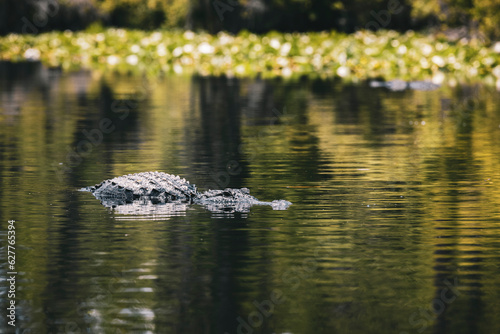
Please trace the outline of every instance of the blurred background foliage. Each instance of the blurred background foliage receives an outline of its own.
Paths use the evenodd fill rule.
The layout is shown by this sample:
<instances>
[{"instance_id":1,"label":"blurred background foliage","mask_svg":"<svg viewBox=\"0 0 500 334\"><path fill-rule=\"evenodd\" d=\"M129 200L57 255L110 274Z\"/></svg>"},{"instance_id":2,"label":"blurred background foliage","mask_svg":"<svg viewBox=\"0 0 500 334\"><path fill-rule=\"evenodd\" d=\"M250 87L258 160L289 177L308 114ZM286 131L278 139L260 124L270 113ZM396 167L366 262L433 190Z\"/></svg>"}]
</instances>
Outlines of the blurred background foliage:
<instances>
[{"instance_id":1,"label":"blurred background foliage","mask_svg":"<svg viewBox=\"0 0 500 334\"><path fill-rule=\"evenodd\" d=\"M287 32L294 31L308 31L335 30L349 33L362 28L373 30L382 29L406 30L445 31L451 38L478 37L494 40L500 38L500 1L496 0L373 0L368 2L363 0L274 0L268 1L256 0L7 0L0 0L0 35L12 32L23 33L38 33L51 30L80 30L92 26L111 26L144 29L173 28L203 30L213 33L220 31L228 31L234 33L245 30L257 33L264 33L274 30Z\"/></svg>"}]
</instances>

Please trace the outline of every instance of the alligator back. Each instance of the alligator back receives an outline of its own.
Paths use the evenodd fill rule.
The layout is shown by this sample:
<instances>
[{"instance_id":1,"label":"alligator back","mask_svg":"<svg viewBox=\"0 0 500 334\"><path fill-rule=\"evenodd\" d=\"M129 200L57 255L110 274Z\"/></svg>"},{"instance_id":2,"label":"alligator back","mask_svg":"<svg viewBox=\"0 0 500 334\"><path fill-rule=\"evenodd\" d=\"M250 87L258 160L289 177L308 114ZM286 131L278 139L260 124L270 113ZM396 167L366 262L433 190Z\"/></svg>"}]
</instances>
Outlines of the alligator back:
<instances>
[{"instance_id":1,"label":"alligator back","mask_svg":"<svg viewBox=\"0 0 500 334\"><path fill-rule=\"evenodd\" d=\"M81 191L88 191L93 193L95 197L101 200L105 200L130 201L143 197L153 198L162 202L189 202L197 195L196 187L184 179L177 176L161 172L140 172L142 173L130 174L106 180L93 186L81 189Z\"/></svg>"}]
</instances>

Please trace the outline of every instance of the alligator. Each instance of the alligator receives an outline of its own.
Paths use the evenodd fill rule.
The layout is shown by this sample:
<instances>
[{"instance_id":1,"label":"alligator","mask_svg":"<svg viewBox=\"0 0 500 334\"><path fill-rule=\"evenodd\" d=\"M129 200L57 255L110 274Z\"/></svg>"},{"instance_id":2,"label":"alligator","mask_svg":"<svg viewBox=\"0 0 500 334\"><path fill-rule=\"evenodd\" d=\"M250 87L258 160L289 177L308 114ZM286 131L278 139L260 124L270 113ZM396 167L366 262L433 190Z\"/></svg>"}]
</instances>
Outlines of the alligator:
<instances>
[{"instance_id":1,"label":"alligator","mask_svg":"<svg viewBox=\"0 0 500 334\"><path fill-rule=\"evenodd\" d=\"M80 189L80 191L90 192L106 207L116 209L122 207L121 213L136 214L153 213L159 210L152 210L158 205L163 205L162 211L170 213L186 211L186 204L197 204L203 206L212 212L219 213L249 212L250 207L254 205L269 205L274 210L286 210L292 203L285 200L275 200L271 202L261 201L251 195L248 188L235 189L227 188L223 190L210 190L200 193L194 184L178 176L156 171L157 172L144 172L125 175L103 181L96 185Z\"/></svg>"},{"instance_id":2,"label":"alligator","mask_svg":"<svg viewBox=\"0 0 500 334\"><path fill-rule=\"evenodd\" d=\"M370 87L375 88L380 87L384 87L392 91L402 91L407 89L416 90L427 91L434 90L440 87L440 86L431 82L425 81L411 81L409 82L402 80L378 81L374 80L369 83Z\"/></svg>"}]
</instances>

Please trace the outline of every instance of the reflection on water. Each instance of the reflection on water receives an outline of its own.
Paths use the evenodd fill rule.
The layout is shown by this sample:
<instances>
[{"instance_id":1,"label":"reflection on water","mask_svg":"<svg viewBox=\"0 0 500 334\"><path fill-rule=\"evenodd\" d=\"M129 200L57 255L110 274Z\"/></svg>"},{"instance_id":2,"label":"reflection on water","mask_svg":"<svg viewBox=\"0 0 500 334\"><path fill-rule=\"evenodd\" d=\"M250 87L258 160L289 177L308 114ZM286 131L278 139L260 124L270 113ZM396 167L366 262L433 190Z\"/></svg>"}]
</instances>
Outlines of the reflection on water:
<instances>
[{"instance_id":1,"label":"reflection on water","mask_svg":"<svg viewBox=\"0 0 500 334\"><path fill-rule=\"evenodd\" d=\"M488 87L472 85L426 91L393 92L364 84L354 85L333 81L279 81L189 77L146 78L89 72L64 73L35 64L0 64L0 169L2 262L6 261L7 220L16 219L17 328L33 333L488 333L500 332L498 268L500 253L499 213L500 101L498 93ZM152 169L183 176L203 190L247 187L262 201L284 198L294 203L287 211L275 211L268 207L252 207L249 213L214 217L200 206L186 206L180 215L135 218L118 211L109 211L93 198L77 189L120 175ZM6 309L8 300L6 286L2 283L0 308ZM5 316L0 317L0 327L8 329Z\"/></svg>"}]
</instances>

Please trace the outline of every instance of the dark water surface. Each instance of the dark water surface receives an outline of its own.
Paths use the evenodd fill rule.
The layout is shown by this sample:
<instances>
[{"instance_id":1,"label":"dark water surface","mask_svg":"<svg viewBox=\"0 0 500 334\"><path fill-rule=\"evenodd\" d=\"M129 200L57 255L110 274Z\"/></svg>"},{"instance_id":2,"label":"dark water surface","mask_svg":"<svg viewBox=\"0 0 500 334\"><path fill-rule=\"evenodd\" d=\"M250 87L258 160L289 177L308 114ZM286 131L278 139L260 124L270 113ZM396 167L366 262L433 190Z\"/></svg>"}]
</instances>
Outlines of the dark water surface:
<instances>
[{"instance_id":1,"label":"dark water surface","mask_svg":"<svg viewBox=\"0 0 500 334\"><path fill-rule=\"evenodd\" d=\"M7 264L8 220L15 220L16 328L18 333L364 333L500 333L500 97L496 89L474 84L423 91L394 92L336 81L274 81L189 77L147 78L85 72L63 74L35 63L13 65L0 63L0 260ZM169 214L130 215L108 210L89 194L76 190L114 176L152 170L181 175L201 188L248 187L259 200L285 199L294 203L287 211L274 211L269 207L253 207L249 213L217 214L195 205ZM0 332L14 332L7 322L9 267L2 265Z\"/></svg>"}]
</instances>

